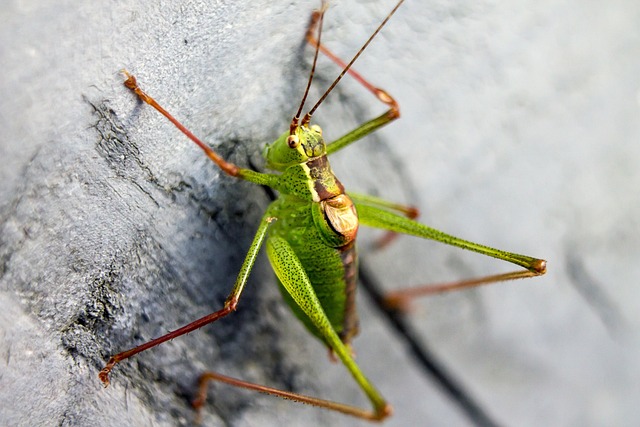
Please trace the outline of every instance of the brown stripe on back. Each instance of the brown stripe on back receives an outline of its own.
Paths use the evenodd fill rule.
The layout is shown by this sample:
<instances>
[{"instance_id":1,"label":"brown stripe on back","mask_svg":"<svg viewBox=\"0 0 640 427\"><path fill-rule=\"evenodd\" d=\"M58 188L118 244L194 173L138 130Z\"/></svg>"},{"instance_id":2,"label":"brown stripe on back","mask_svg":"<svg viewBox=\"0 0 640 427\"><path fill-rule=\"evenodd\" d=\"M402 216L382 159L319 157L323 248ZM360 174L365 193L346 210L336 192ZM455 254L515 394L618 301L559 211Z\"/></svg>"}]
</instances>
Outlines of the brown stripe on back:
<instances>
[{"instance_id":1,"label":"brown stripe on back","mask_svg":"<svg viewBox=\"0 0 640 427\"><path fill-rule=\"evenodd\" d=\"M339 335L344 344L349 345L351 341L359 332L359 320L356 308L356 290L358 265L356 247L354 241L339 249L344 268L345 292L345 308L343 325L343 329Z\"/></svg>"},{"instance_id":2,"label":"brown stripe on back","mask_svg":"<svg viewBox=\"0 0 640 427\"><path fill-rule=\"evenodd\" d=\"M307 161L306 164L309 169L309 175L314 183L314 188L320 200L324 200L344 193L344 188L340 181L336 178L331 169L326 154L317 158Z\"/></svg>"}]
</instances>

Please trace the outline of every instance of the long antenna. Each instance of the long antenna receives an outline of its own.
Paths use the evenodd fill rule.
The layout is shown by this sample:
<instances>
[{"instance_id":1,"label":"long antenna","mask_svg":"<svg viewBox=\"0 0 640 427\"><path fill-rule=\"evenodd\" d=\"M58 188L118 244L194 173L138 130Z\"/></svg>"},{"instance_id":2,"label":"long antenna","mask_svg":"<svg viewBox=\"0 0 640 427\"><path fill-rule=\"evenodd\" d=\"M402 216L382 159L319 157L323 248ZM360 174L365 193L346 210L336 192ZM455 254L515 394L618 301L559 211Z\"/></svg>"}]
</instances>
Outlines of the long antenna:
<instances>
[{"instance_id":1,"label":"long antenna","mask_svg":"<svg viewBox=\"0 0 640 427\"><path fill-rule=\"evenodd\" d=\"M325 99L351 67L357 59L368 46L374 38L397 10L404 1L405 0L400 0L393 9L386 17L369 38L350 61L331 85L309 112L305 115L302 121L302 124L306 124L310 121L311 117L315 111ZM320 44L320 40L318 37L318 47ZM317 49L316 54L317 56Z\"/></svg>"},{"instance_id":2,"label":"long antenna","mask_svg":"<svg viewBox=\"0 0 640 427\"><path fill-rule=\"evenodd\" d=\"M320 42L321 38L324 14L328 7L326 1L322 0L321 8L319 12L320 13L318 31L318 43L316 47L315 52L314 58L307 85L302 99L298 109L291 123L290 128L290 134L293 135L298 125L301 113L307 98L313 78L316 67L317 60L319 53Z\"/></svg>"}]
</instances>

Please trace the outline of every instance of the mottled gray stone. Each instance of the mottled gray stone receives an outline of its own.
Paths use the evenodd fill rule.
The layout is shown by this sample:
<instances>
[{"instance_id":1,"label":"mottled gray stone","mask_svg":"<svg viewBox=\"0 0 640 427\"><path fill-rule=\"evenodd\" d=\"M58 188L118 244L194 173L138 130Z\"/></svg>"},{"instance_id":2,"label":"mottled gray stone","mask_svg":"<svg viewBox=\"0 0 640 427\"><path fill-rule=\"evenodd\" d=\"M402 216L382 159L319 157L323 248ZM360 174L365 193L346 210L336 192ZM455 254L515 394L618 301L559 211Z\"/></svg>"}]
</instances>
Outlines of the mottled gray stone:
<instances>
[{"instance_id":1,"label":"mottled gray stone","mask_svg":"<svg viewBox=\"0 0 640 427\"><path fill-rule=\"evenodd\" d=\"M295 322L282 302L264 257L260 259L236 314L217 324L160 346L116 367L107 390L96 378L108 355L150 339L219 308L231 286L268 198L263 190L221 175L178 131L123 88L119 69L128 68L148 91L226 157L242 165L261 166L260 149L288 126L306 79L311 50L304 48L303 34L313 2L224 2L150 3L123 1L100 3L9 1L0 6L0 159L0 361L0 425L190 425L194 415L189 405L199 373L208 368L260 382L358 404L367 404L341 368L328 362L324 349ZM348 188L418 205L424 222L467 239L549 259L547 277L417 301L411 320L433 350L500 424L524 426L632 426L640 416L636 398L640 392L638 279L640 158L640 7L635 0L611 1L422 2L409 0L356 65L376 84L398 97L403 117L376 136L334 156L334 168ZM405 353L404 346L363 296L361 337L354 342L360 365L395 406L395 416L384 425L464 425L469 422ZM387 251L372 254L363 247L365 261L390 288L505 271L509 267L476 255L402 237ZM218 386L204 412L204 425L364 425L343 416ZM327 15L325 41L345 58L353 53L394 3L334 1ZM331 140L384 108L347 78L315 116ZM332 79L337 69L322 58L312 99ZM365 244L375 234L362 233Z\"/></svg>"}]
</instances>

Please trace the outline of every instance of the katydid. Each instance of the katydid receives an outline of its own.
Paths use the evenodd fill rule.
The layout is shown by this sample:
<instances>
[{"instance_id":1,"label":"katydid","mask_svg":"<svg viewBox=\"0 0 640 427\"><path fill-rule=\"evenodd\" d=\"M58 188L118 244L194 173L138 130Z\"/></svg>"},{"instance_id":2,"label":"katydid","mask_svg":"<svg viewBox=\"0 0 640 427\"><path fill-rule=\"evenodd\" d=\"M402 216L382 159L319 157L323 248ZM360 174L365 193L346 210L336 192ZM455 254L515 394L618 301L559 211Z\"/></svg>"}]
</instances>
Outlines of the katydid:
<instances>
[{"instance_id":1,"label":"katydid","mask_svg":"<svg viewBox=\"0 0 640 427\"><path fill-rule=\"evenodd\" d=\"M315 56L305 92L288 129L274 142L265 146L264 153L267 165L274 173L258 172L227 162L193 134L140 88L134 76L125 71L125 85L143 101L156 109L202 149L210 159L228 175L272 188L278 192L278 198L270 204L262 218L233 288L221 309L172 332L131 349L112 356L98 375L105 386L109 384L109 374L116 364L136 354L222 318L235 310L260 250L264 246L286 301L294 313L312 334L319 338L346 367L371 403L371 410L247 382L212 372L205 373L201 378L200 394L193 406L200 407L204 401L207 383L214 380L325 408L369 420L382 420L391 414L392 407L361 371L350 350L351 341L358 332L358 322L355 306L355 292L357 273L356 237L359 225L363 225L434 240L503 260L522 267L519 271L439 285L395 292L389 299L391 303L398 304L417 295L471 287L483 284L542 275L546 270L546 261L496 249L460 239L416 222L417 210L374 197L347 192L332 171L327 156L345 147L397 119L400 114L397 102L387 92L372 85L352 69L352 65L404 1L400 0L349 63L344 63L321 44L321 30L326 4L313 13L306 40L315 48ZM347 72L351 75L388 107L387 111L332 142L324 142L320 126L310 124L312 115ZM307 114L301 115L313 77L319 51L342 67L341 73Z\"/></svg>"}]
</instances>

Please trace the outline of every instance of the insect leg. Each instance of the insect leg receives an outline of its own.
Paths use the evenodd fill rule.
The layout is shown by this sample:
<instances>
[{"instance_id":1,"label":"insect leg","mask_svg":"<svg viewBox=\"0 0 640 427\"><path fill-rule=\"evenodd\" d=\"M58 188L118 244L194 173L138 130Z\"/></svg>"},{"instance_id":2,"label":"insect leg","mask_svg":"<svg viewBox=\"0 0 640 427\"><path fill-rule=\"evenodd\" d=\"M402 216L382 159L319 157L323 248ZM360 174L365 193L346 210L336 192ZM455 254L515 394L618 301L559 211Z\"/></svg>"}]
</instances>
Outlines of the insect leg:
<instances>
[{"instance_id":1,"label":"insect leg","mask_svg":"<svg viewBox=\"0 0 640 427\"><path fill-rule=\"evenodd\" d=\"M397 212L414 221L420 214L419 210L413 206L404 205L388 201L377 197L364 194L353 193L349 192L349 195L355 203L365 204L389 210L393 212ZM381 249L389 245L394 240L398 237L398 233L392 231L388 231L375 242L374 247L376 249Z\"/></svg>"},{"instance_id":2,"label":"insect leg","mask_svg":"<svg viewBox=\"0 0 640 427\"><path fill-rule=\"evenodd\" d=\"M370 400L374 408L373 412L363 410L353 407L346 412L342 406L329 405L325 407L360 417L370 419L383 419L391 413L391 407L382 397L376 389L363 374L352 356L351 352L338 336L325 313L316 295L309 278L297 256L287 241L279 237L271 237L266 243L267 253L273 268L281 283L296 303L309 318L331 348L350 372L355 380Z\"/></svg>"},{"instance_id":3,"label":"insect leg","mask_svg":"<svg viewBox=\"0 0 640 427\"><path fill-rule=\"evenodd\" d=\"M389 304L400 306L409 299L421 295L432 294L478 286L498 282L538 276L546 273L546 261L528 256L513 253L493 248L468 241L452 236L387 210L367 203L359 203L356 197L354 201L359 217L360 223L364 225L433 240L476 252L512 263L520 266L525 269L512 272L484 277L441 284L433 286L422 286L417 288L397 291L389 295Z\"/></svg>"},{"instance_id":4,"label":"insect leg","mask_svg":"<svg viewBox=\"0 0 640 427\"><path fill-rule=\"evenodd\" d=\"M312 14L308 29L307 28L306 39L309 44L315 48L317 48L325 55L354 78L381 101L387 105L399 115L399 111L397 103L394 98L385 91L375 86L369 82L359 73L348 64L337 56L322 43L318 44L318 40L315 35L317 26L326 6L323 4L322 10L315 10ZM351 61L352 64L359 55L368 45L399 7L404 2L401 0L396 5L383 21L365 44Z\"/></svg>"},{"instance_id":5,"label":"insect leg","mask_svg":"<svg viewBox=\"0 0 640 427\"><path fill-rule=\"evenodd\" d=\"M203 317L176 330L168 333L160 337L126 351L117 354L111 357L104 368L99 372L99 378L106 386L109 385L109 374L116 364L139 353L162 343L200 328L221 318L235 311L239 298L247 281L248 276L255 262L256 258L264 240L269 224L274 219L265 215L262 219L260 225L241 268L233 288L226 300L222 309Z\"/></svg>"},{"instance_id":6,"label":"insect leg","mask_svg":"<svg viewBox=\"0 0 640 427\"><path fill-rule=\"evenodd\" d=\"M206 372L200 378L200 387L198 395L192 404L199 413L206 400L208 386L210 381L216 381L223 382L230 385L264 393L290 400L332 410L360 418L371 420L382 420L391 414L391 409L390 405L383 406L383 413L369 411L349 405L341 403L292 392L287 391L245 381L235 378L230 377L214 372Z\"/></svg>"},{"instance_id":7,"label":"insect leg","mask_svg":"<svg viewBox=\"0 0 640 427\"><path fill-rule=\"evenodd\" d=\"M221 168L228 175L250 181L260 185L275 186L277 182L277 176L270 174L259 173L249 169L240 168L234 164L226 161L222 158L183 125L166 110L154 99L143 91L139 86L135 77L126 70L121 70L126 78L124 85L138 96L137 97L154 108L163 115L184 134L203 150L209 158Z\"/></svg>"},{"instance_id":8,"label":"insect leg","mask_svg":"<svg viewBox=\"0 0 640 427\"><path fill-rule=\"evenodd\" d=\"M494 283L525 278L534 277L545 273L534 274L527 270L520 270L514 272L485 276L462 280L449 282L421 285L411 287L387 292L384 297L385 304L387 307L406 311L409 306L409 302L413 299L419 297L466 289Z\"/></svg>"},{"instance_id":9,"label":"insect leg","mask_svg":"<svg viewBox=\"0 0 640 427\"><path fill-rule=\"evenodd\" d=\"M388 210L393 212L397 212L408 218L413 219L417 218L419 215L419 210L415 207L392 202L381 198L369 195L357 193L348 192L349 195L355 203L362 205L367 205Z\"/></svg>"},{"instance_id":10,"label":"insect leg","mask_svg":"<svg viewBox=\"0 0 640 427\"><path fill-rule=\"evenodd\" d=\"M354 142L355 142L369 134L374 132L399 117L399 111L389 110L388 111L377 117L359 126L348 133L332 142L328 143L326 147L326 151L327 155L331 154L340 150Z\"/></svg>"},{"instance_id":11,"label":"insect leg","mask_svg":"<svg viewBox=\"0 0 640 427\"><path fill-rule=\"evenodd\" d=\"M237 386L329 409L353 416L370 420L381 420L391 414L391 407L364 375L332 326L317 297L308 276L293 249L283 238L276 236L270 236L266 243L267 254L275 272L283 286L322 334L327 343L344 364L373 405L373 411L369 411L353 406L267 387L227 377L214 373L205 374L202 379L201 394L196 404L202 405L207 382L211 380L221 381Z\"/></svg>"},{"instance_id":12,"label":"insect leg","mask_svg":"<svg viewBox=\"0 0 640 427\"><path fill-rule=\"evenodd\" d=\"M372 411L332 401L277 389L229 377L213 372L205 373L201 378L199 395L193 405L198 409L202 406L206 398L207 385L209 381L220 381L232 385L273 395L288 399L321 407L368 420L382 420L391 414L392 408L382 397L376 389L363 374L353 358L350 351L341 340L331 325L314 291L310 281L301 263L289 244L283 238L272 236L267 239L266 245L267 253L274 270L284 287L321 333L326 341L337 356L342 361L373 405Z\"/></svg>"},{"instance_id":13,"label":"insect leg","mask_svg":"<svg viewBox=\"0 0 640 427\"><path fill-rule=\"evenodd\" d=\"M367 122L340 138L332 142L327 144L327 155L339 150L396 119L400 116L399 106L396 100L386 91L371 84L350 66L355 61L403 2L402 0L397 3L397 4L348 64L343 61L334 54L316 39L315 34L315 29L318 24L323 11L314 11L308 29L306 36L308 43L317 48L334 62L341 67L343 71L326 93L325 96L337 83L342 75L348 73L353 77L375 96L379 100L389 107L387 111L378 117ZM314 111L324 98L324 97L313 107L310 113Z\"/></svg>"}]
</instances>

